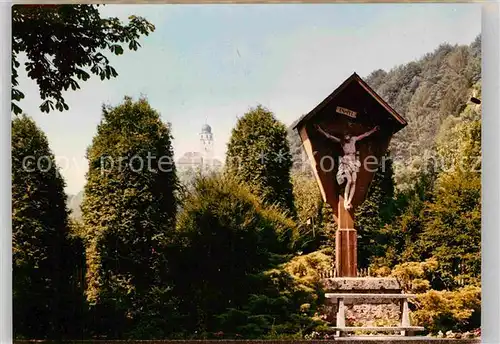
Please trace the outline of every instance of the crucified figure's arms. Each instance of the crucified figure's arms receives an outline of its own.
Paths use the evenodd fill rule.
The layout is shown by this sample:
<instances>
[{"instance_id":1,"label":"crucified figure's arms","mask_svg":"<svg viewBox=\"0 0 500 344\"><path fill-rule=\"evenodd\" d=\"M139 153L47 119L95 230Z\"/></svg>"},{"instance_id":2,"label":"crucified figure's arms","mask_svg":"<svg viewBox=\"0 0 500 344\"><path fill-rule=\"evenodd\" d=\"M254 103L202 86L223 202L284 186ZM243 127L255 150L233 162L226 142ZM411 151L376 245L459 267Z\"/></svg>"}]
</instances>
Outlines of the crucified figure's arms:
<instances>
[{"instance_id":1,"label":"crucified figure's arms","mask_svg":"<svg viewBox=\"0 0 500 344\"><path fill-rule=\"evenodd\" d=\"M332 135L324 131L319 125L315 125L315 128L322 134L328 138L334 140L336 142L340 142L340 139L335 136Z\"/></svg>"},{"instance_id":2,"label":"crucified figure's arms","mask_svg":"<svg viewBox=\"0 0 500 344\"><path fill-rule=\"evenodd\" d=\"M356 141L358 141L363 139L369 136L375 132L379 130L379 126L375 126L374 128L367 132L356 137L355 136Z\"/></svg>"}]
</instances>

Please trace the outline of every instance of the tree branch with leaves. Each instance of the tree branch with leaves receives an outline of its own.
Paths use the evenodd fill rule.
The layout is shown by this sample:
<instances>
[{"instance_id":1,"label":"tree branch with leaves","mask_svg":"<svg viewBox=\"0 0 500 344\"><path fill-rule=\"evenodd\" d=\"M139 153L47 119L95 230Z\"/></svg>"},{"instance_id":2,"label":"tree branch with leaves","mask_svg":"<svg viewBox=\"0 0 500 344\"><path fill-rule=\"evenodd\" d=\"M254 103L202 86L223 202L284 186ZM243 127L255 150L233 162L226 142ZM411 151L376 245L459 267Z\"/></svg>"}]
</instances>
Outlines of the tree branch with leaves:
<instances>
[{"instance_id":1,"label":"tree branch with leaves","mask_svg":"<svg viewBox=\"0 0 500 344\"><path fill-rule=\"evenodd\" d=\"M12 10L12 103L11 108L14 114L23 113L19 103L25 96L19 88L18 71L21 66L19 55L25 52L27 60L24 64L28 77L36 81L42 101L40 111L47 113L55 109L61 111L68 110L69 106L64 99L63 92L69 89L76 90L80 88L80 81L87 81L92 74L99 76L101 80L110 79L119 75L105 54L110 52L116 55L122 55L125 49L136 50L140 47L139 38L154 31L155 27L144 18L131 15L128 23L124 24L117 18L102 18L96 5L15 5Z\"/></svg>"}]
</instances>

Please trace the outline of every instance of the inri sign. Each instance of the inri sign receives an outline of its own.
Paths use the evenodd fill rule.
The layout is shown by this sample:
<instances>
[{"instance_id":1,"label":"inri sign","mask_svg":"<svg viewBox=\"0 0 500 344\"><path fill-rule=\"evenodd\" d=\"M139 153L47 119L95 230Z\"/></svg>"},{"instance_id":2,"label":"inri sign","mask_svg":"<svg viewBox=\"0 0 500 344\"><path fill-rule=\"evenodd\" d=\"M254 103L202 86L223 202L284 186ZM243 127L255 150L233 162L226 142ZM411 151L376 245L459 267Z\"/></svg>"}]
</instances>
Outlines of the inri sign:
<instances>
[{"instance_id":1,"label":"inri sign","mask_svg":"<svg viewBox=\"0 0 500 344\"><path fill-rule=\"evenodd\" d=\"M338 106L337 105L336 112L353 118L356 118L357 112L351 110Z\"/></svg>"}]
</instances>

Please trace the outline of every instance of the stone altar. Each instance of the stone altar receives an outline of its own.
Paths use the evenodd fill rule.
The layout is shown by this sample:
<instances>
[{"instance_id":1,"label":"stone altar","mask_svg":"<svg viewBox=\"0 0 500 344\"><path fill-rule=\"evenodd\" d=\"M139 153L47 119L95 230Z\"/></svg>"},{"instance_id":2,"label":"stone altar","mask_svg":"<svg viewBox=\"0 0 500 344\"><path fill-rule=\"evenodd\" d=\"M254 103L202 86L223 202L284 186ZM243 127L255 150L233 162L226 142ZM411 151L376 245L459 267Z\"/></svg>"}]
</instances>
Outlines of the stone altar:
<instances>
[{"instance_id":1,"label":"stone altar","mask_svg":"<svg viewBox=\"0 0 500 344\"><path fill-rule=\"evenodd\" d=\"M376 325L376 321L383 320L396 325L401 317L402 316L400 306L397 301L389 303L379 298L360 298L356 299L346 299L345 302L347 319L356 319L356 321L368 326ZM392 278L358 277L351 278L347 277L338 277L336 278L326 278L322 280L322 287L326 293L336 293L369 294L377 293L384 294L393 294L402 293L401 288L396 279ZM338 304L336 298L328 298L324 312L327 321L333 325L337 325L337 320Z\"/></svg>"}]
</instances>

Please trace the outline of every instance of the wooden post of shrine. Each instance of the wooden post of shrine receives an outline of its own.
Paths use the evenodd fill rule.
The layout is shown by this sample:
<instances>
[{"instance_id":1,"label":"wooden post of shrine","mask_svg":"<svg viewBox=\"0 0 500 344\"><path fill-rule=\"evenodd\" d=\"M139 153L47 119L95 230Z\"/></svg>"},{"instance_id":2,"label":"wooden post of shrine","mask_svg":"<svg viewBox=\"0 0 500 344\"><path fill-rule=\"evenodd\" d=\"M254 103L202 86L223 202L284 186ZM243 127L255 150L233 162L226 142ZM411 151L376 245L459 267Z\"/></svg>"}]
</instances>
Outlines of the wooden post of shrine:
<instances>
[{"instance_id":1,"label":"wooden post of shrine","mask_svg":"<svg viewBox=\"0 0 500 344\"><path fill-rule=\"evenodd\" d=\"M371 182L377 169L366 163L369 159L380 167L392 135L406 126L406 121L398 114L355 73L310 112L299 119L295 127L299 134L310 161L323 198L332 208L337 225L335 255L337 277L357 277L357 237L354 214L355 210L365 199Z\"/></svg>"},{"instance_id":2,"label":"wooden post of shrine","mask_svg":"<svg viewBox=\"0 0 500 344\"><path fill-rule=\"evenodd\" d=\"M354 227L354 214L352 210L346 210L344 206L344 199L340 195L338 203L338 227L336 232L335 263L338 276L347 277L356 277L357 273L357 233Z\"/></svg>"}]
</instances>

